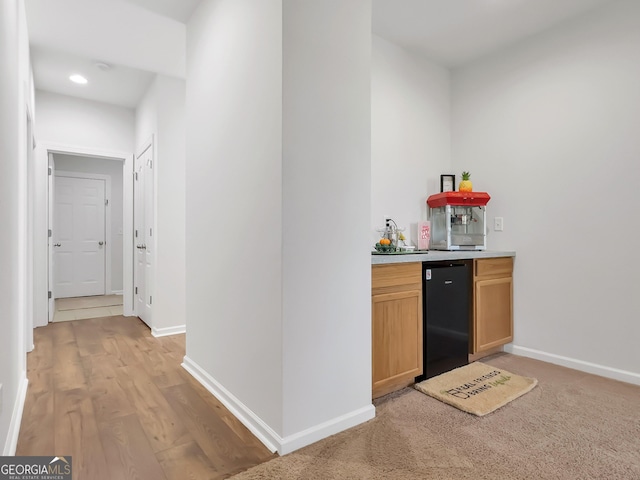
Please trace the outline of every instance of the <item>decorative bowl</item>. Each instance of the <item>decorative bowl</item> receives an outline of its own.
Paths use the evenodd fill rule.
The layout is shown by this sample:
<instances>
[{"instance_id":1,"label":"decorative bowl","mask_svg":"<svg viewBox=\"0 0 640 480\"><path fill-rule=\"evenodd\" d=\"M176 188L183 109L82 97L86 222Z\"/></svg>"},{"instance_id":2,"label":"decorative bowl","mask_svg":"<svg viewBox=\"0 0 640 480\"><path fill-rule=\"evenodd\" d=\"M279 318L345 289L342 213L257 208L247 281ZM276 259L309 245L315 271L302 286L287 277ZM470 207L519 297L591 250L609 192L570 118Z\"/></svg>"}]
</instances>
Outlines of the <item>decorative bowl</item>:
<instances>
[{"instance_id":1,"label":"decorative bowl","mask_svg":"<svg viewBox=\"0 0 640 480\"><path fill-rule=\"evenodd\" d=\"M376 251L386 253L391 252L395 252L397 248L393 245L386 245L376 244L374 248L375 248Z\"/></svg>"}]
</instances>

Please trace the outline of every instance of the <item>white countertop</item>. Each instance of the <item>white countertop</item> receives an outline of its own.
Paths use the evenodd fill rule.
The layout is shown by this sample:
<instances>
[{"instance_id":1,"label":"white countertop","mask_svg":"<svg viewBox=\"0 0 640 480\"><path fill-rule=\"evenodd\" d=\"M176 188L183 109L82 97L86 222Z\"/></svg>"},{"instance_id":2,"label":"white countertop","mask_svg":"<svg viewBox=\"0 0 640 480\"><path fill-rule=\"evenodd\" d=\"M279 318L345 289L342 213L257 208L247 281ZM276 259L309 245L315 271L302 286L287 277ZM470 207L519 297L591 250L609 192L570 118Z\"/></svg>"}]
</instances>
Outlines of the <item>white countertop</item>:
<instances>
[{"instance_id":1,"label":"white countertop","mask_svg":"<svg viewBox=\"0 0 640 480\"><path fill-rule=\"evenodd\" d=\"M492 251L488 250L480 251L446 251L430 250L426 252L402 254L371 254L372 265L385 264L419 262L450 260L465 260L479 258L515 257L516 253L512 251Z\"/></svg>"}]
</instances>

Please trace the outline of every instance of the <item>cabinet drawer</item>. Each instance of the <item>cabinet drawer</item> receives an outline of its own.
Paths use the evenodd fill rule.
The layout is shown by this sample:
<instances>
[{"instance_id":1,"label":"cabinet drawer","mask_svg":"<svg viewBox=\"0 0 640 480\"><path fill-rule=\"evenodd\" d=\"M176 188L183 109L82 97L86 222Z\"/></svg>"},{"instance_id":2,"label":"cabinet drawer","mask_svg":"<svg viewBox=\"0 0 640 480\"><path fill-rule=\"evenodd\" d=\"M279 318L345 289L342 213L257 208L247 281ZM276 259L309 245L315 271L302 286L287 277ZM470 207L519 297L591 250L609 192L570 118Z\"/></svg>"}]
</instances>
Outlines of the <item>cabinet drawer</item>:
<instances>
[{"instance_id":1,"label":"cabinet drawer","mask_svg":"<svg viewBox=\"0 0 640 480\"><path fill-rule=\"evenodd\" d=\"M372 266L372 294L389 293L401 286L403 291L408 287L420 290L422 285L421 280L422 264L419 262L382 265L376 265Z\"/></svg>"},{"instance_id":2,"label":"cabinet drawer","mask_svg":"<svg viewBox=\"0 0 640 480\"><path fill-rule=\"evenodd\" d=\"M475 259L474 272L475 276L500 275L511 275L513 270L513 257L503 257L499 258Z\"/></svg>"}]
</instances>

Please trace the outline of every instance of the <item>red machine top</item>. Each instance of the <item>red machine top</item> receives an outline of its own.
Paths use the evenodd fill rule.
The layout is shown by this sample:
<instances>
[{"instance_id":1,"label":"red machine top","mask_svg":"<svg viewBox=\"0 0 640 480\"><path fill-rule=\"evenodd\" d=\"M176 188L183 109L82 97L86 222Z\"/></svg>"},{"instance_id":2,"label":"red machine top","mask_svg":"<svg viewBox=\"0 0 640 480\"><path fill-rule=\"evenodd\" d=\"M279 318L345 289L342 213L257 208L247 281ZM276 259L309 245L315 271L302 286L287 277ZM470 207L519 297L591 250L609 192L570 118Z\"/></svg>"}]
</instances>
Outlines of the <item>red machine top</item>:
<instances>
[{"instance_id":1,"label":"red machine top","mask_svg":"<svg viewBox=\"0 0 640 480\"><path fill-rule=\"evenodd\" d=\"M429 207L434 208L450 205L455 206L485 206L491 198L487 192L445 192L432 195L426 200Z\"/></svg>"}]
</instances>

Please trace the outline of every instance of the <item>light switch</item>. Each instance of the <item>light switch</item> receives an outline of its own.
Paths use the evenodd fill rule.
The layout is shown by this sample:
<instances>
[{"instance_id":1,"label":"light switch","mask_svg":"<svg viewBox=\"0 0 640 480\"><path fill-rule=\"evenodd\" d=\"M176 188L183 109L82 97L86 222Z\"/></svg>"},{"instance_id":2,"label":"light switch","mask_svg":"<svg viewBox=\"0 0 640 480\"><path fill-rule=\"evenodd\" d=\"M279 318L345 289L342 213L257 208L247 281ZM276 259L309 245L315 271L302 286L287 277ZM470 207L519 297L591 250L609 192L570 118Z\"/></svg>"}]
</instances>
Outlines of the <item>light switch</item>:
<instances>
[{"instance_id":1,"label":"light switch","mask_svg":"<svg viewBox=\"0 0 640 480\"><path fill-rule=\"evenodd\" d=\"M494 217L494 231L503 231L503 217Z\"/></svg>"}]
</instances>

